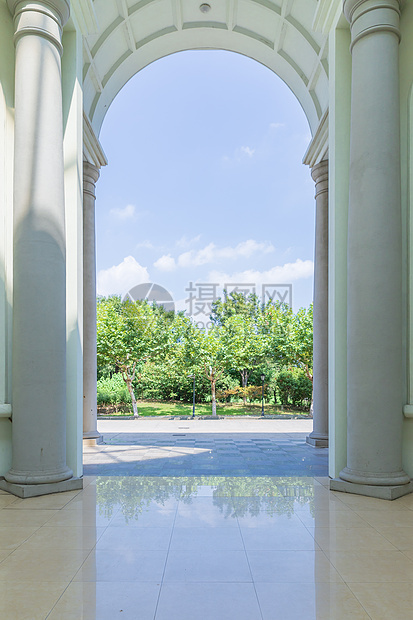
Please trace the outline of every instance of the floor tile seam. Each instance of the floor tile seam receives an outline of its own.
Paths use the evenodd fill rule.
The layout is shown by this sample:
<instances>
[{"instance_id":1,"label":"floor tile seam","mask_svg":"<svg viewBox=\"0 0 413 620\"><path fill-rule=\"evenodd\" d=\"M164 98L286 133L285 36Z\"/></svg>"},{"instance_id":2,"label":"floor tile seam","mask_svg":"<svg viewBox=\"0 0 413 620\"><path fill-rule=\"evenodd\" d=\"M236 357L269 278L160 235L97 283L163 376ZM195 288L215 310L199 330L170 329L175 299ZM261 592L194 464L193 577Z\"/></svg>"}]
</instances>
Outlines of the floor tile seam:
<instances>
[{"instance_id":1,"label":"floor tile seam","mask_svg":"<svg viewBox=\"0 0 413 620\"><path fill-rule=\"evenodd\" d=\"M77 570L69 581L61 594L58 598L53 606L45 618L45 620L50 617L51 614L57 605L68 589L72 584L73 583L75 578L84 565L87 560L91 554L96 548L96 543L95 545L89 552L84 559L78 570Z\"/></svg>"},{"instance_id":2,"label":"floor tile seam","mask_svg":"<svg viewBox=\"0 0 413 620\"><path fill-rule=\"evenodd\" d=\"M311 527L304 524L303 524L306 530L313 539L315 544L317 547L318 548L314 550L324 551L316 540L315 535L314 536L316 527L311 526ZM312 529L314 530L314 534L309 530ZM330 529L329 527L328 529Z\"/></svg>"},{"instance_id":3,"label":"floor tile seam","mask_svg":"<svg viewBox=\"0 0 413 620\"><path fill-rule=\"evenodd\" d=\"M383 534L378 530L374 527L369 524L369 528L367 528L372 530L392 546L393 548L385 551L403 551L397 547ZM340 528L334 528L337 529L342 529Z\"/></svg>"},{"instance_id":4,"label":"floor tile seam","mask_svg":"<svg viewBox=\"0 0 413 620\"><path fill-rule=\"evenodd\" d=\"M45 616L45 620L47 620L50 616L56 607L71 585L73 581L74 577L73 577L71 581L68 583L67 584L63 591L60 595L55 602L53 606L49 611L47 615Z\"/></svg>"},{"instance_id":5,"label":"floor tile seam","mask_svg":"<svg viewBox=\"0 0 413 620\"><path fill-rule=\"evenodd\" d=\"M363 609L370 620L374 620L374 616L372 616L369 614L362 601L357 595L357 593L351 588L350 583L353 583L351 582L345 582L346 587L347 587L350 592L354 597L357 601L361 607Z\"/></svg>"},{"instance_id":6,"label":"floor tile seam","mask_svg":"<svg viewBox=\"0 0 413 620\"><path fill-rule=\"evenodd\" d=\"M30 539L31 538L44 527L45 527L45 524L44 524L42 525L41 525L33 532L23 541L14 549L13 548L13 552L20 548L23 545L29 541ZM0 564L4 561L3 559L0 563ZM8 557L10 557L11 554L7 556ZM16 526L19 527L21 526Z\"/></svg>"},{"instance_id":7,"label":"floor tile seam","mask_svg":"<svg viewBox=\"0 0 413 620\"><path fill-rule=\"evenodd\" d=\"M346 551L336 550L326 550L324 554L329 554L332 558L328 558L330 562L343 580L347 583L353 583L351 580L346 580L339 570L334 562L334 556L348 553L355 554L360 554L371 557L372 554L379 554L385 558L385 556L390 554L394 555L395 551L405 557L413 569L413 561L409 558L401 551L397 549L395 550L367 550L350 550ZM387 579L383 581L371 580L373 581L368 580L366 581L359 579L356 581L354 583L394 583L387 578ZM413 578L407 578L402 580L398 579L395 583L410 583L413 585Z\"/></svg>"},{"instance_id":8,"label":"floor tile seam","mask_svg":"<svg viewBox=\"0 0 413 620\"><path fill-rule=\"evenodd\" d=\"M172 539L175 528L175 524L179 506L181 500L178 500L175 510L175 514L171 530L168 547L166 554L165 559L162 575L159 585L159 589L154 612L153 620L155 620L157 615L160 598L163 587L165 574L171 546ZM182 491L182 483L181 485L181 493Z\"/></svg>"},{"instance_id":9,"label":"floor tile seam","mask_svg":"<svg viewBox=\"0 0 413 620\"><path fill-rule=\"evenodd\" d=\"M320 548L320 550L318 551L314 551L314 554L318 553L323 555L331 569L332 566L333 570L337 573L342 582L346 583L346 582L343 576L336 566L335 566L330 558L324 550Z\"/></svg>"},{"instance_id":10,"label":"floor tile seam","mask_svg":"<svg viewBox=\"0 0 413 620\"><path fill-rule=\"evenodd\" d=\"M23 541L15 548L11 551L13 552L20 548L23 545L43 527L44 527L44 524L39 526L35 526L36 528L34 532L33 532ZM15 527L26 527L24 526L3 526L1 527L6 527L8 529ZM4 558L4 559L0 561L0 566L1 564L1 563L7 558ZM8 558L12 554L8 554L10 555L6 556Z\"/></svg>"},{"instance_id":11,"label":"floor tile seam","mask_svg":"<svg viewBox=\"0 0 413 620\"><path fill-rule=\"evenodd\" d=\"M404 549L397 549L396 547L396 550L403 554L410 562L413 562L413 557L409 557L406 552L408 552L412 550Z\"/></svg>"},{"instance_id":12,"label":"floor tile seam","mask_svg":"<svg viewBox=\"0 0 413 620\"><path fill-rule=\"evenodd\" d=\"M261 620L264 620L260 602L257 591L256 590L255 583L252 571L248 554L245 544L245 542L241 526L239 522L239 519L237 515L236 517L240 534L244 551L246 558L247 563L249 572L250 572L252 584L253 584L254 590L258 605L261 617Z\"/></svg>"},{"instance_id":13,"label":"floor tile seam","mask_svg":"<svg viewBox=\"0 0 413 620\"><path fill-rule=\"evenodd\" d=\"M354 510L353 512L360 518L364 521L366 522L367 526L371 528L377 532L377 533L382 535L378 528L383 526L383 524L380 524L374 525L370 523L365 519L359 513ZM397 526L394 523L390 524L384 524L384 526L393 527L391 528L397 529L403 527L407 527L405 526ZM391 514L391 511L389 511L388 514ZM412 522L412 526L413 528L413 524Z\"/></svg>"}]
</instances>

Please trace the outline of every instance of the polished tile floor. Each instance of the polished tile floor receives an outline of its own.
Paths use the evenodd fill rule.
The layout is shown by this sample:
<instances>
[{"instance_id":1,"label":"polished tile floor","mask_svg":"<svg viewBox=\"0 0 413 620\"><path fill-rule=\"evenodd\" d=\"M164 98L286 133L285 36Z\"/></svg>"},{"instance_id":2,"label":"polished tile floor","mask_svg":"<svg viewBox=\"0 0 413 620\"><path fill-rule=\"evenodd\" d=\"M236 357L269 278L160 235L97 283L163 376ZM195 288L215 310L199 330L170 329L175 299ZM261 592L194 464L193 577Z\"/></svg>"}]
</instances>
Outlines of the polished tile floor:
<instances>
[{"instance_id":1,"label":"polished tile floor","mask_svg":"<svg viewBox=\"0 0 413 620\"><path fill-rule=\"evenodd\" d=\"M305 438L308 433L269 432L265 433L249 432L214 433L208 432L197 433L191 432L191 424L183 422L172 432L139 433L104 432L105 445L86 447L84 453L84 471L86 475L193 476L205 475L254 476L260 475L281 476L328 476L328 452L327 448L315 449L306 443Z\"/></svg>"},{"instance_id":2,"label":"polished tile floor","mask_svg":"<svg viewBox=\"0 0 413 620\"><path fill-rule=\"evenodd\" d=\"M261 476L185 476L165 477L157 476L86 476L84 490L22 500L0 491L0 618L7 620L112 620L118 618L126 620L331 620L339 619L408 620L413 617L413 495L390 502L327 491L327 477Z\"/></svg>"}]
</instances>

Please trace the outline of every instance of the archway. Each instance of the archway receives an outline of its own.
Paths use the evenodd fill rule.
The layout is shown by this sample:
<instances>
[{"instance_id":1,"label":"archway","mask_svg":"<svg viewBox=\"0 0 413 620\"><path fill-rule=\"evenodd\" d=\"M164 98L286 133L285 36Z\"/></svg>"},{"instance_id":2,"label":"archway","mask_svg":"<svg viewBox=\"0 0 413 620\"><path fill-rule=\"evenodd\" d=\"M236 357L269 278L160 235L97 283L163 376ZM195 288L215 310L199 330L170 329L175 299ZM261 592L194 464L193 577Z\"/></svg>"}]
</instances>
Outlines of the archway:
<instances>
[{"instance_id":1,"label":"archway","mask_svg":"<svg viewBox=\"0 0 413 620\"><path fill-rule=\"evenodd\" d=\"M103 123L102 140L110 164L102 170L97 186L96 218L98 294L124 294L137 284L150 281L165 287L179 304L176 309L186 311L200 325L208 324L212 301L233 283L249 282L244 291L254 292L264 301L282 299L291 304L290 290L295 311L313 301L314 215L313 203L314 187L308 167L302 165L302 154L309 141L308 125L299 103L283 82L263 65L233 52L198 51L177 53L155 62L137 74L116 97ZM256 377L248 382L257 385L261 380Z\"/></svg>"},{"instance_id":2,"label":"archway","mask_svg":"<svg viewBox=\"0 0 413 620\"><path fill-rule=\"evenodd\" d=\"M72 474L81 475L80 425L82 372L82 146L87 167L84 188L91 205L98 168L106 161L97 137L106 110L118 90L140 68L173 51L204 48L237 51L265 64L283 78L296 95L307 115L313 136L304 160L312 167L317 187L317 207L325 208L327 193L326 152L331 160L332 238L330 246L333 270L330 314L332 401L334 408L334 445L339 448L331 462L332 488L390 498L410 492L412 485L402 466L411 474L411 424L402 418L407 389L406 361L411 366L411 351L406 353L407 313L406 288L411 286L405 267L408 247L402 231L402 216L407 223L410 169L405 140L401 149L400 120L406 121L405 100L411 82L408 71L399 72L399 57L408 65L409 50L400 38L401 26L411 28L410 14L400 0L285 0L232 0L199 4L188 0L95 0L37 0L31 3L9 0L1 5L4 60L1 66L2 161L15 163L1 168L8 181L14 176L14 190L9 182L2 200L6 221L7 261L14 266L12 279L6 264L8 294L13 293L13 331L12 354L5 348L1 387L5 402L0 414L13 417L12 464L2 465L6 480L0 484L17 492L38 494L82 484ZM86 59L82 71L82 44ZM82 142L82 116L84 112L84 138ZM326 74L331 70L330 89ZM382 281L387 287L383 298Z\"/></svg>"},{"instance_id":3,"label":"archway","mask_svg":"<svg viewBox=\"0 0 413 620\"><path fill-rule=\"evenodd\" d=\"M98 135L105 115L116 94L135 73L161 57L179 51L197 49L217 49L234 51L247 56L263 64L281 77L295 94L307 117L314 139L306 155L306 163L314 166L326 158L328 150L327 128L328 82L328 66L326 56L327 38L312 30L312 13L308 4L296 3L280 6L273 3L252 1L235 4L199 6L187 1L178 5L165 3L165 12L161 13L152 2L141 2L131 7L96 3L97 18L106 26L96 35L86 38L84 44L88 56L83 71L84 78L85 112L88 116L85 160L99 168L99 158L94 157L89 145L98 141L92 134ZM327 445L327 203L326 199L327 171L325 166L316 171L315 182L322 181L322 190L316 193L319 198L318 247L321 253L316 261L320 271L316 281L323 291L316 295L316 338L321 341L315 384L316 401L321 403L322 414L319 421L317 413L314 436L308 439L315 445ZM85 427L86 437L93 439L98 437L95 421L93 430L88 423ZM94 393L94 387L85 388L86 408L89 412L93 405L87 395ZM94 358L94 344L89 355L85 346L89 369ZM86 319L93 302L91 297L83 308ZM85 334L85 344L90 340L90 327ZM84 289L85 300L91 293ZM84 280L90 282L90 275Z\"/></svg>"},{"instance_id":4,"label":"archway","mask_svg":"<svg viewBox=\"0 0 413 620\"><path fill-rule=\"evenodd\" d=\"M97 137L105 115L116 94L133 75L152 62L174 52L193 49L217 49L238 52L262 63L281 77L295 94L305 112L313 135L317 132L320 120L328 107L328 84L327 35L314 31L313 22L317 4L316 0L295 0L291 2L264 0L248 0L202 3L191 0L144 0L134 3L99 0L93 3L98 31L84 38L85 62L83 67L84 85L84 110Z\"/></svg>"}]
</instances>

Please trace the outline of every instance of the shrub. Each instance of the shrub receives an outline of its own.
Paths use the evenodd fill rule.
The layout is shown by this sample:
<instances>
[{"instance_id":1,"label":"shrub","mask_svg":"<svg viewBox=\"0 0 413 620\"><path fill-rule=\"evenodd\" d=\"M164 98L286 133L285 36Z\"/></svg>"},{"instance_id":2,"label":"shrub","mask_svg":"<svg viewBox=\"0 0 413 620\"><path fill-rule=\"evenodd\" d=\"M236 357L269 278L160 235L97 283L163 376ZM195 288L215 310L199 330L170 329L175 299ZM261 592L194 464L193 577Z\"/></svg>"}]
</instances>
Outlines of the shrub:
<instances>
[{"instance_id":1,"label":"shrub","mask_svg":"<svg viewBox=\"0 0 413 620\"><path fill-rule=\"evenodd\" d=\"M98 406L112 405L115 404L130 403L130 398L129 393L125 383L120 373L116 373L111 378L109 377L99 379L97 383L97 402Z\"/></svg>"},{"instance_id":2,"label":"shrub","mask_svg":"<svg viewBox=\"0 0 413 620\"><path fill-rule=\"evenodd\" d=\"M217 390L217 399L223 401L227 402L231 402L232 399L239 400L244 398L244 396L251 402L255 400L261 401L262 397L262 386L258 386L250 385L252 386L243 387L239 386L228 389ZM268 387L265 383L264 388L264 394L267 399L268 397Z\"/></svg>"},{"instance_id":3,"label":"shrub","mask_svg":"<svg viewBox=\"0 0 413 620\"><path fill-rule=\"evenodd\" d=\"M303 406L304 404L309 407L312 396L312 383L303 370L298 368L282 369L277 376L277 387L280 400L283 405Z\"/></svg>"}]
</instances>

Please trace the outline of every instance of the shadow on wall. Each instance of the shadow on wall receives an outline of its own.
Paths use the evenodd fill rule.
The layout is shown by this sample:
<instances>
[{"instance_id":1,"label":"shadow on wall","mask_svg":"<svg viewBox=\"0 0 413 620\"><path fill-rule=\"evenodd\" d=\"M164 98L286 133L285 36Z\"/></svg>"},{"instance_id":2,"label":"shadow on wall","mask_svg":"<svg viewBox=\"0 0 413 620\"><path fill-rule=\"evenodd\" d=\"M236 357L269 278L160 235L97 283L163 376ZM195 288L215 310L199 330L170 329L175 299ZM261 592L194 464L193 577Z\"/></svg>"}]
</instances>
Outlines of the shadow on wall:
<instances>
[{"instance_id":1,"label":"shadow on wall","mask_svg":"<svg viewBox=\"0 0 413 620\"><path fill-rule=\"evenodd\" d=\"M12 425L9 411L11 399L11 392L9 379L10 375L11 352L10 348L11 342L11 322L12 310L11 305L8 299L6 283L2 275L0 278L0 476L2 476L10 469L12 460ZM4 274L4 262L0 260L0 274Z\"/></svg>"},{"instance_id":2,"label":"shadow on wall","mask_svg":"<svg viewBox=\"0 0 413 620\"><path fill-rule=\"evenodd\" d=\"M11 318L12 314L11 301L11 291L7 281L5 259L5 252L9 251L4 242L7 238L9 223L6 219L8 204L2 201L12 198L11 179L2 177L11 171L13 156L13 146L14 86L14 46L13 41L14 29L12 17L6 3L1 2L0 7L0 37L2 52L0 56L0 118L0 142L4 150L0 155L0 186L3 190L0 205L0 475L4 475L11 467L12 451L11 440L12 426L8 411L10 409L1 405L10 405L11 399ZM5 161L1 159L4 152Z\"/></svg>"}]
</instances>

